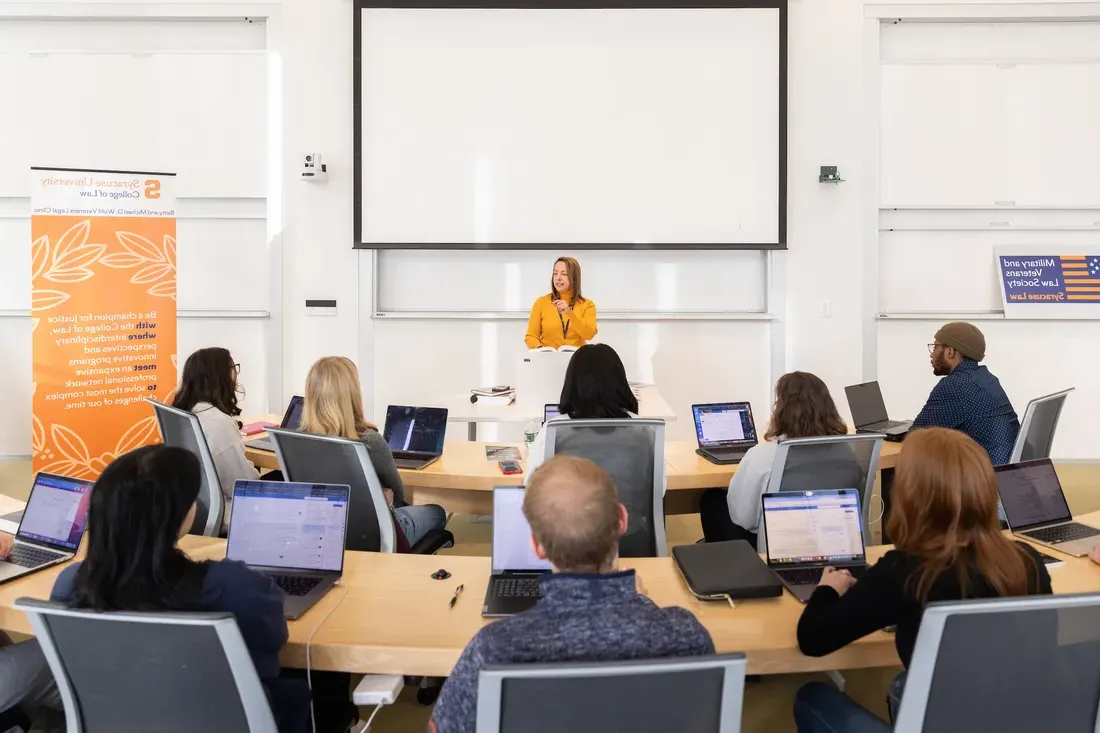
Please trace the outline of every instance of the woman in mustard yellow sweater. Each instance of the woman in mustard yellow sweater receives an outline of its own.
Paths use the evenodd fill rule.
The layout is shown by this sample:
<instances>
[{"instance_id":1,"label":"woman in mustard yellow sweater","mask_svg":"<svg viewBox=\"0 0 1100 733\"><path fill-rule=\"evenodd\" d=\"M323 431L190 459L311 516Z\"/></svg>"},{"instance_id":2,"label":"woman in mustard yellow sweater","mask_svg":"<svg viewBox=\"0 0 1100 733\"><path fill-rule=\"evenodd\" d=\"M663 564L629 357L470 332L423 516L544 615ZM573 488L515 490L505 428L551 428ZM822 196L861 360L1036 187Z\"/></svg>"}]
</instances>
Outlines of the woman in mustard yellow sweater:
<instances>
[{"instance_id":1,"label":"woman in mustard yellow sweater","mask_svg":"<svg viewBox=\"0 0 1100 733\"><path fill-rule=\"evenodd\" d=\"M579 347L584 345L597 334L596 306L592 301L583 297L581 293L581 269L577 260L569 257L559 257L555 263L551 281L551 293L538 298L532 307L524 343L531 349L546 347L558 348L564 345Z\"/></svg>"}]
</instances>

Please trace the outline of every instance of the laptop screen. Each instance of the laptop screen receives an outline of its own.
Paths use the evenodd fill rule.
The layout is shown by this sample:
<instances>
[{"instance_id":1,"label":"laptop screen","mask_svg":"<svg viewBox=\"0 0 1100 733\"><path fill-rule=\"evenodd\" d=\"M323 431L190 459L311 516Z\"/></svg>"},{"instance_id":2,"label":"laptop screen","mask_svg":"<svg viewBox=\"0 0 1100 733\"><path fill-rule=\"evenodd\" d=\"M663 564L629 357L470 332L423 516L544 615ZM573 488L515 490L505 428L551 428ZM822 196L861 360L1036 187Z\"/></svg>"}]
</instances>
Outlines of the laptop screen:
<instances>
[{"instance_id":1,"label":"laptop screen","mask_svg":"<svg viewBox=\"0 0 1100 733\"><path fill-rule=\"evenodd\" d=\"M767 544L768 564L774 566L805 564L827 565L833 563L850 563L863 560L865 556L858 491L853 489L800 492L786 492L763 494L762 499Z\"/></svg>"},{"instance_id":2,"label":"laptop screen","mask_svg":"<svg viewBox=\"0 0 1100 733\"><path fill-rule=\"evenodd\" d=\"M550 561L537 559L531 546L531 529L522 510L525 491L524 487L495 487L494 491L492 555L492 569L494 573L505 571L537 571L550 569Z\"/></svg>"},{"instance_id":3,"label":"laptop screen","mask_svg":"<svg viewBox=\"0 0 1100 733\"><path fill-rule=\"evenodd\" d=\"M755 445L758 441L750 405L746 402L693 405L692 409L699 447L750 446Z\"/></svg>"},{"instance_id":4,"label":"laptop screen","mask_svg":"<svg viewBox=\"0 0 1100 733\"><path fill-rule=\"evenodd\" d=\"M887 410L881 392L879 383L875 381L846 387L845 391L853 421L856 427L884 422L888 420Z\"/></svg>"},{"instance_id":5,"label":"laptop screen","mask_svg":"<svg viewBox=\"0 0 1100 733\"><path fill-rule=\"evenodd\" d=\"M1017 530L1050 523L1071 520L1071 514L1054 467L1049 458L995 467L999 493L1010 528Z\"/></svg>"},{"instance_id":6,"label":"laptop screen","mask_svg":"<svg viewBox=\"0 0 1100 733\"><path fill-rule=\"evenodd\" d=\"M543 422L544 424L550 420L561 415L557 404L546 404L544 407L544 418Z\"/></svg>"},{"instance_id":7,"label":"laptop screen","mask_svg":"<svg viewBox=\"0 0 1100 733\"><path fill-rule=\"evenodd\" d=\"M304 402L303 396L293 396L283 419L281 427L288 430L298 430L301 424Z\"/></svg>"},{"instance_id":8,"label":"laptop screen","mask_svg":"<svg viewBox=\"0 0 1100 733\"><path fill-rule=\"evenodd\" d=\"M441 455L443 451L448 412L445 408L398 406L389 405L384 427L384 437L392 450L422 452Z\"/></svg>"},{"instance_id":9,"label":"laptop screen","mask_svg":"<svg viewBox=\"0 0 1100 733\"><path fill-rule=\"evenodd\" d=\"M70 478L40 472L36 477L16 535L21 540L45 544L69 551L76 551L87 525L88 508L93 482L89 480Z\"/></svg>"},{"instance_id":10,"label":"laptop screen","mask_svg":"<svg viewBox=\"0 0 1100 733\"><path fill-rule=\"evenodd\" d=\"M226 557L249 565L299 570L342 571L350 488L345 485L236 480L234 487L234 495L228 536Z\"/></svg>"}]
</instances>

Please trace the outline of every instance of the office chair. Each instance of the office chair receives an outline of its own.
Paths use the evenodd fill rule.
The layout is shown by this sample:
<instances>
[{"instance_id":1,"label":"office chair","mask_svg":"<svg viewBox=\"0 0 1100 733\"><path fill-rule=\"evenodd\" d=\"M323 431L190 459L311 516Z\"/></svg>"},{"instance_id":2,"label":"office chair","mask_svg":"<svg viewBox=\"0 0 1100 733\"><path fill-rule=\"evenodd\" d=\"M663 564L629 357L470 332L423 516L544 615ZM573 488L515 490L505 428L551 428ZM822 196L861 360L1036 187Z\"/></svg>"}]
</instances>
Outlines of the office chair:
<instances>
[{"instance_id":1,"label":"office chair","mask_svg":"<svg viewBox=\"0 0 1100 733\"><path fill-rule=\"evenodd\" d=\"M588 663L489 665L479 673L476 733L559 733L563 731L681 731L693 733L739 733L741 726L746 660L741 653L714 656Z\"/></svg>"},{"instance_id":2,"label":"office chair","mask_svg":"<svg viewBox=\"0 0 1100 733\"><path fill-rule=\"evenodd\" d=\"M864 541L870 543L870 502L877 474L883 436L876 434L858 434L853 435L811 437L780 441L767 488L767 493L782 491L806 491L832 489L859 489L860 495ZM758 551L766 551L766 536L762 530L758 536Z\"/></svg>"},{"instance_id":3,"label":"office chair","mask_svg":"<svg viewBox=\"0 0 1100 733\"><path fill-rule=\"evenodd\" d=\"M72 609L61 604L21 598L13 606L26 613L56 681L64 706L67 733L191 733L196 730L211 733L279 733L268 699L232 613L118 612L105 613ZM308 688L303 687L296 702L308 709Z\"/></svg>"},{"instance_id":4,"label":"office chair","mask_svg":"<svg viewBox=\"0 0 1100 733\"><path fill-rule=\"evenodd\" d=\"M271 427L268 432L273 439L274 447L284 478L288 481L312 483L345 484L351 486L346 549L355 551L396 552L396 529L379 479L375 471L365 444L359 440L329 436L322 436ZM411 547L411 552L418 554L432 554L444 547L454 546L453 534L445 530L434 530Z\"/></svg>"},{"instance_id":5,"label":"office chair","mask_svg":"<svg viewBox=\"0 0 1100 733\"><path fill-rule=\"evenodd\" d=\"M628 509L628 532L620 539L620 557L667 557L664 509L664 493L666 482L664 453L665 437L665 420L645 418L625 418L621 419L587 419L552 421L545 424L547 449L550 455L567 454L592 460L610 475L617 490L620 502Z\"/></svg>"},{"instance_id":6,"label":"office chair","mask_svg":"<svg viewBox=\"0 0 1100 733\"><path fill-rule=\"evenodd\" d=\"M909 668L894 731L898 733L943 733L1064 731L1099 732L1098 705L1100 698L1100 594L1091 594L1003 598L930 604L925 611Z\"/></svg>"},{"instance_id":7,"label":"office chair","mask_svg":"<svg viewBox=\"0 0 1100 733\"><path fill-rule=\"evenodd\" d=\"M223 530L225 499L210 450L198 419L193 413L165 405L150 398L145 398L152 406L157 420L162 441L165 445L183 448L191 452L200 459L202 481L196 507L195 520L189 534L217 537Z\"/></svg>"}]
</instances>

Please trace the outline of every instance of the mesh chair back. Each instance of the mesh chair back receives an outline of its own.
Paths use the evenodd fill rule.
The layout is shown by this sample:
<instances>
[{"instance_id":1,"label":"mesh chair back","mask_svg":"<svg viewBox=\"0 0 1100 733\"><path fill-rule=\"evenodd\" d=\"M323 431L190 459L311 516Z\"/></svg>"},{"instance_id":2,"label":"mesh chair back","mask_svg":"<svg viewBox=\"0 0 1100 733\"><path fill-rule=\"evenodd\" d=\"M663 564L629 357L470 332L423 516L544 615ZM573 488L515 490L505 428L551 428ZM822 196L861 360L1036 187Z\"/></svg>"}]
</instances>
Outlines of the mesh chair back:
<instances>
[{"instance_id":1,"label":"mesh chair back","mask_svg":"<svg viewBox=\"0 0 1100 733\"><path fill-rule=\"evenodd\" d=\"M101 613L69 609L59 604L20 599L15 607L27 613L56 681L65 707L68 733L191 733L198 730L208 733L276 733L276 726L266 696L233 616L227 613Z\"/></svg>"},{"instance_id":2,"label":"mesh chair back","mask_svg":"<svg viewBox=\"0 0 1100 733\"><path fill-rule=\"evenodd\" d=\"M909 670L895 729L896 733L972 733L976 731L997 731L1001 733L1033 733L1037 731L1099 731L1097 715L1100 704L1100 594L1085 594L968 601L929 605L924 614Z\"/></svg>"},{"instance_id":3,"label":"mesh chair back","mask_svg":"<svg viewBox=\"0 0 1100 733\"><path fill-rule=\"evenodd\" d=\"M216 537L222 530L225 500L211 453L197 416L192 413L174 408L147 398L154 410L163 444L186 449L198 457L201 463L202 483L196 505L196 517L189 533Z\"/></svg>"},{"instance_id":4,"label":"mesh chair back","mask_svg":"<svg viewBox=\"0 0 1100 733\"><path fill-rule=\"evenodd\" d=\"M345 484L350 487L348 523L346 550L355 551L394 552L396 547L394 523L380 482L374 469L366 446L362 441L337 437L315 435L274 428L269 430L284 477L287 481L311 483Z\"/></svg>"},{"instance_id":5,"label":"mesh chair back","mask_svg":"<svg viewBox=\"0 0 1100 733\"><path fill-rule=\"evenodd\" d=\"M717 656L642 661L489 666L480 671L477 707L477 733L558 733L564 731L676 731L680 733L735 733L740 730L746 661L743 653Z\"/></svg>"},{"instance_id":6,"label":"mesh chair back","mask_svg":"<svg viewBox=\"0 0 1100 733\"><path fill-rule=\"evenodd\" d=\"M664 443L664 421L657 419L627 418L622 419L574 420L550 421L546 425L549 454L567 454L592 460L611 476L621 501L628 511L628 529L620 541L620 557L654 557L667 555L664 520L663 497L665 482Z\"/></svg>"},{"instance_id":7,"label":"mesh chair back","mask_svg":"<svg viewBox=\"0 0 1100 733\"><path fill-rule=\"evenodd\" d=\"M1014 463L1050 457L1053 441L1062 410L1068 395L1074 388L1036 398L1029 402L1024 414L1019 433L1015 442L1009 463Z\"/></svg>"},{"instance_id":8,"label":"mesh chair back","mask_svg":"<svg viewBox=\"0 0 1100 733\"><path fill-rule=\"evenodd\" d=\"M859 434L855 435L814 437L780 441L767 489L770 494L779 491L807 491L831 489L857 489L860 493L863 532L865 540L870 536L870 502L876 477L883 436L876 434ZM765 536L761 531L758 543L761 552L765 549Z\"/></svg>"}]
</instances>

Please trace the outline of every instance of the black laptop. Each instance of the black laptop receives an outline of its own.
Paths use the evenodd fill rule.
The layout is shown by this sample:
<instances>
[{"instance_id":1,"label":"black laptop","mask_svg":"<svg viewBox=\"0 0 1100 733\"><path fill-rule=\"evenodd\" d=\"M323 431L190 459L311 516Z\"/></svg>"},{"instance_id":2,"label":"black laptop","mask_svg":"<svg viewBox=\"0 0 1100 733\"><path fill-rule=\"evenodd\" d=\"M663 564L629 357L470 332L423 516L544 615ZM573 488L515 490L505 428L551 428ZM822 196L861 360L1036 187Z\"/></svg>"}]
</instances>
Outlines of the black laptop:
<instances>
[{"instance_id":1,"label":"black laptop","mask_svg":"<svg viewBox=\"0 0 1100 733\"><path fill-rule=\"evenodd\" d=\"M295 431L299 429L301 423L304 400L303 396L293 396L284 415L279 427L283 429ZM247 447L263 450L273 451L275 450L273 438L266 436L247 441Z\"/></svg>"},{"instance_id":2,"label":"black laptop","mask_svg":"<svg viewBox=\"0 0 1100 733\"><path fill-rule=\"evenodd\" d=\"M853 421L857 433L883 433L887 441L902 441L912 426L912 420L900 421L889 420L887 412L878 381L874 381L845 387L845 391Z\"/></svg>"},{"instance_id":3,"label":"black laptop","mask_svg":"<svg viewBox=\"0 0 1100 733\"><path fill-rule=\"evenodd\" d=\"M541 596L539 582L542 576L550 571L550 563L535 556L531 544L531 530L522 509L525 489L521 487L495 487L493 498L492 574L486 593L482 615L486 617L499 617L517 614L535 605Z\"/></svg>"},{"instance_id":4,"label":"black laptop","mask_svg":"<svg viewBox=\"0 0 1100 733\"><path fill-rule=\"evenodd\" d=\"M756 445L758 441L751 408L748 402L697 404L692 406L693 416L698 443L697 454L716 464L736 464L740 462L749 449Z\"/></svg>"},{"instance_id":5,"label":"black laptop","mask_svg":"<svg viewBox=\"0 0 1100 733\"><path fill-rule=\"evenodd\" d=\"M314 605L342 576L350 490L348 485L236 480L235 486L225 557L241 562L271 578L285 593L284 610L286 618L296 619Z\"/></svg>"},{"instance_id":6,"label":"black laptop","mask_svg":"<svg viewBox=\"0 0 1100 733\"><path fill-rule=\"evenodd\" d=\"M418 407L389 405L387 409L387 413L383 431L383 435L390 447L397 467L407 469L421 469L439 459L443 452L448 413L447 408Z\"/></svg>"}]
</instances>

